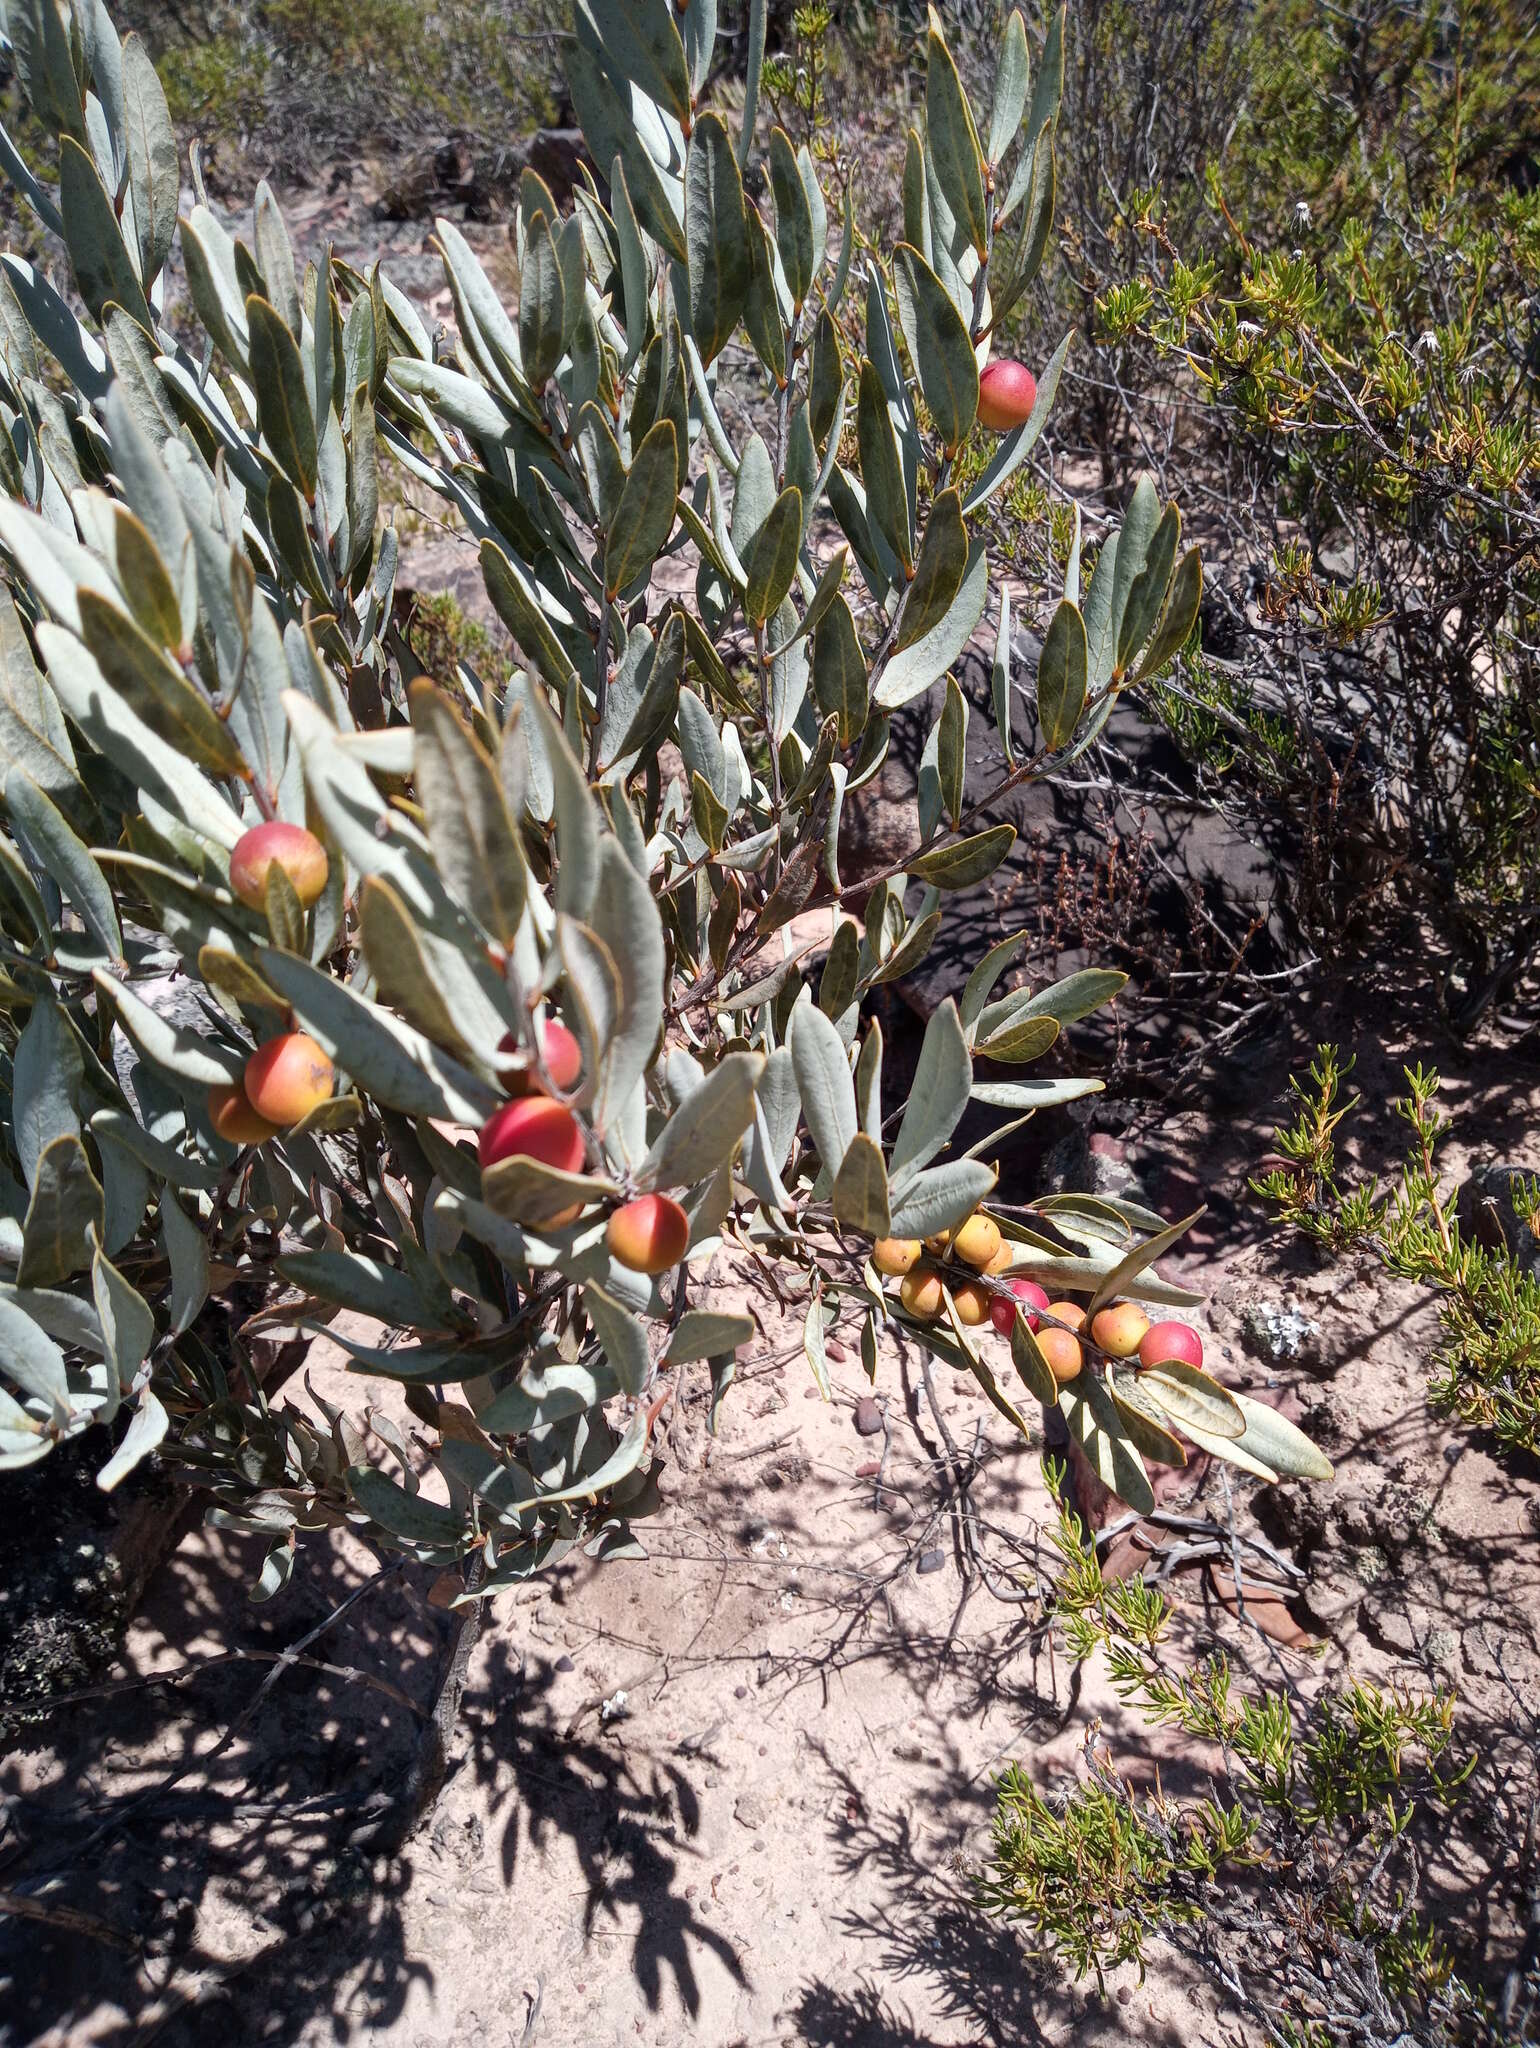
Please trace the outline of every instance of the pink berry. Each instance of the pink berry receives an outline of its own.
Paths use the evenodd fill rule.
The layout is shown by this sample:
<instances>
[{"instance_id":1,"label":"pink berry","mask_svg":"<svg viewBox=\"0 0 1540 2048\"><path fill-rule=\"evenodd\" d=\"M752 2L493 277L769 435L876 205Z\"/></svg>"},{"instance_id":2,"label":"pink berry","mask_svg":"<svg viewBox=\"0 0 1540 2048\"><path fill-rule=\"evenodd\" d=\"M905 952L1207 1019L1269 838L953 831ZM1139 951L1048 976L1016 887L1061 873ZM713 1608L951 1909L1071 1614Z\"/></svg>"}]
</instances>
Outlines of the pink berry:
<instances>
[{"instance_id":1,"label":"pink berry","mask_svg":"<svg viewBox=\"0 0 1540 2048\"><path fill-rule=\"evenodd\" d=\"M1201 1369L1203 1362L1203 1347L1198 1333L1188 1325L1173 1319L1151 1325L1141 1341L1138 1354L1141 1366L1147 1368L1169 1361L1183 1362L1195 1369Z\"/></svg>"}]
</instances>

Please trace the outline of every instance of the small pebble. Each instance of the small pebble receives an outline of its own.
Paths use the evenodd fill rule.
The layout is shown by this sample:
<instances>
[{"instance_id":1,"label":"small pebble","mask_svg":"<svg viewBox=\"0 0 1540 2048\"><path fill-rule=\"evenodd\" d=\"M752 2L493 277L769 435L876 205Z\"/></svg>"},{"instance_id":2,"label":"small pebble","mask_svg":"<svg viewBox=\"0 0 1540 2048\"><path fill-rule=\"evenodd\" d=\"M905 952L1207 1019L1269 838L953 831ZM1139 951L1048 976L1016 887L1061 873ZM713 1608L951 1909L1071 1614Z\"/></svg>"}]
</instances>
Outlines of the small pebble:
<instances>
[{"instance_id":1,"label":"small pebble","mask_svg":"<svg viewBox=\"0 0 1540 2048\"><path fill-rule=\"evenodd\" d=\"M873 1436L881 1433L883 1428L883 1418L881 1409L876 1399L868 1395L858 1399L853 1409L853 1422L857 1433L864 1436Z\"/></svg>"},{"instance_id":2,"label":"small pebble","mask_svg":"<svg viewBox=\"0 0 1540 2048\"><path fill-rule=\"evenodd\" d=\"M865 1479L876 1478L881 1470L881 1460L870 1460L862 1463L855 1468L854 1475L857 1479Z\"/></svg>"},{"instance_id":3,"label":"small pebble","mask_svg":"<svg viewBox=\"0 0 1540 2048\"><path fill-rule=\"evenodd\" d=\"M840 1363L848 1362L849 1353L845 1346L837 1340L828 1339L825 1346L827 1355L830 1359Z\"/></svg>"},{"instance_id":4,"label":"small pebble","mask_svg":"<svg viewBox=\"0 0 1540 2048\"><path fill-rule=\"evenodd\" d=\"M570 1673L576 1668L570 1656L564 1654L556 1660L554 1669L559 1673Z\"/></svg>"},{"instance_id":5,"label":"small pebble","mask_svg":"<svg viewBox=\"0 0 1540 2048\"><path fill-rule=\"evenodd\" d=\"M922 1553L917 1562L916 1571L921 1574L928 1574L942 1569L945 1561L944 1553L939 1547Z\"/></svg>"}]
</instances>

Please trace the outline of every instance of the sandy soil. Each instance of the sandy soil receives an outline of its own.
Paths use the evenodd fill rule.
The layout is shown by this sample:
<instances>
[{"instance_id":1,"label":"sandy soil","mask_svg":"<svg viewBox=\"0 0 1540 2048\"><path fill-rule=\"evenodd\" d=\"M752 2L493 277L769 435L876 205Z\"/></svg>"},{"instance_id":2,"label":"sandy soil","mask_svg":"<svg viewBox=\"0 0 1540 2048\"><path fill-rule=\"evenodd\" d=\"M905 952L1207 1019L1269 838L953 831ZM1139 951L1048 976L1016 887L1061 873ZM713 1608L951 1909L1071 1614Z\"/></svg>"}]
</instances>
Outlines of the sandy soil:
<instances>
[{"instance_id":1,"label":"sandy soil","mask_svg":"<svg viewBox=\"0 0 1540 2048\"><path fill-rule=\"evenodd\" d=\"M667 1443L669 1509L645 1528L649 1562L564 1569L491 1612L471 1669L451 1780L404 1856L366 1860L348 1845L406 1771L447 1628L419 1573L388 1574L345 1533L311 1543L289 1595L268 1608L246 1603L251 1546L200 1528L185 1539L130 1630L113 1691L56 1708L11 1754L2 1781L28 1876L57 1868L48 1924L9 1924L2 2039L53 2044L259 2042L706 2044L895 2048L977 2043L1233 2040L1207 1992L1165 1972L1085 1999L967 1907L967 1878L987 1846L992 1779L1010 1758L1061 1782L1093 1728L1124 1760L1157 1759L1168 1784L1182 1764L1168 1740L1153 1750L1090 1669L1078 1685L1044 1637L1034 1600L1007 1605L966 1575L941 1446L911 1357L884 1359L876 1389L888 1436L859 1434L854 1402L868 1391L855 1354L834 1361L835 1401L817 1400L794 1332L773 1327L708 1437L704 1384L689 1389ZM1290 1404L1338 1461L1331 1489L1234 1487L1239 1526L1264 1528L1307 1574L1278 1647L1235 1625L1197 1572L1176 1578L1190 1647L1220 1636L1242 1661L1310 1688L1349 1668L1385 1683L1458 1686L1464 1738L1481 1754L1483 1795L1429 1872L1435 1910L1454 1932L1483 1909L1495 1962L1513 1949L1502 1902L1531 1789L1540 1691L1539 1482L1428 1415L1421 1366L1434 1333L1428 1301L1368 1268L1323 1273L1265 1237L1243 1183L1277 1096L1275 1073L1245 1115L1169 1120L1158 1158L1187 1155L1215 1205L1182 1270L1208 1290L1211 1356L1231 1381ZM991 1562L1029 1588L1045 1497L1037 1458L964 1383L942 1373L935 1394L952 1439L982 1462L972 1488ZM1494 1060L1455 1080L1487 1157L1507 1156L1518 1110ZM1297 1357L1259 1360L1255 1309L1274 1303L1305 1321ZM1165 1505L1226 1513L1219 1476L1195 1467L1170 1486ZM1175 1209L1183 1188L1136 1141L1124 1149L1156 1199ZM309 1378L319 1395L360 1394L320 1345ZM353 1594L355 1604L289 1668L272 1663Z\"/></svg>"}]
</instances>

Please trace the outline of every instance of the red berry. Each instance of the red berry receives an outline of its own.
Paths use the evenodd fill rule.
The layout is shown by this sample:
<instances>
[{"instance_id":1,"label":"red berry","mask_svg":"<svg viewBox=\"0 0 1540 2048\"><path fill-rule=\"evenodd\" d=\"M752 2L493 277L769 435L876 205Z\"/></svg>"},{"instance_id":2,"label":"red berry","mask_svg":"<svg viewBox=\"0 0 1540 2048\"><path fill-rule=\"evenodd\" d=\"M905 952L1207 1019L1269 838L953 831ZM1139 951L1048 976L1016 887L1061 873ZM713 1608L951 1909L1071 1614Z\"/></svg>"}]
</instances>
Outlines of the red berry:
<instances>
[{"instance_id":1,"label":"red berry","mask_svg":"<svg viewBox=\"0 0 1540 2048\"><path fill-rule=\"evenodd\" d=\"M1037 392L1036 379L1024 364L1009 360L999 360L990 364L981 375L978 414L979 422L988 429L1000 432L1012 430L1026 422L1035 407Z\"/></svg>"},{"instance_id":2,"label":"red berry","mask_svg":"<svg viewBox=\"0 0 1540 2048\"><path fill-rule=\"evenodd\" d=\"M302 826L276 820L251 828L239 839L230 857L230 883L232 891L247 908L264 911L267 870L276 862L287 875L303 908L310 908L325 891L329 868L328 855L320 840Z\"/></svg>"},{"instance_id":3,"label":"red berry","mask_svg":"<svg viewBox=\"0 0 1540 2048\"><path fill-rule=\"evenodd\" d=\"M1202 1369L1203 1351L1201 1340L1197 1332L1182 1322L1170 1320L1154 1324L1145 1333L1139 1347L1139 1362L1145 1368L1169 1361L1183 1362L1196 1369Z\"/></svg>"},{"instance_id":4,"label":"red berry","mask_svg":"<svg viewBox=\"0 0 1540 2048\"><path fill-rule=\"evenodd\" d=\"M586 1149L581 1129L569 1109L542 1095L517 1099L498 1108L482 1129L477 1150L483 1171L505 1159L516 1156L526 1157L565 1173L579 1174L586 1164Z\"/></svg>"},{"instance_id":5,"label":"red berry","mask_svg":"<svg viewBox=\"0 0 1540 2048\"><path fill-rule=\"evenodd\" d=\"M994 1295L991 1308L991 1321L996 1331L1005 1337L1010 1335L1019 1310L1016 1303L1027 1304L1027 1326L1035 1332L1039 1326L1038 1317L1030 1310L1042 1310L1048 1308L1048 1295L1040 1285L1023 1278L1016 1278L1006 1283L1015 1299L1014 1303L998 1293Z\"/></svg>"},{"instance_id":6,"label":"red berry","mask_svg":"<svg viewBox=\"0 0 1540 2048\"><path fill-rule=\"evenodd\" d=\"M542 1052L546 1069L556 1087L568 1091L576 1084L582 1069L581 1047L575 1035L560 1021L548 1018L542 1031ZM541 1091L539 1077L534 1068L524 1065L520 1039L510 1030L498 1045L498 1065L511 1094L524 1095Z\"/></svg>"}]
</instances>

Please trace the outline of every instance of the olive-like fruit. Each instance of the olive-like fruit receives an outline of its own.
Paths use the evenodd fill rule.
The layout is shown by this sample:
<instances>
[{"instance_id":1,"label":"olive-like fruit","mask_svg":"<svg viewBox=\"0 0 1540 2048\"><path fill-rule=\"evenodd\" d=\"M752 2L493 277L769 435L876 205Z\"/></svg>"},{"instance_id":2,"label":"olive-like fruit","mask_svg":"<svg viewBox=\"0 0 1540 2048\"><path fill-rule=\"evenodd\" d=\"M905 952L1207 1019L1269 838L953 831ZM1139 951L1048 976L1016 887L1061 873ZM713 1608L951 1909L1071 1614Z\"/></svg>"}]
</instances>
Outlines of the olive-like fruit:
<instances>
[{"instance_id":1,"label":"olive-like fruit","mask_svg":"<svg viewBox=\"0 0 1540 2048\"><path fill-rule=\"evenodd\" d=\"M1188 1325L1176 1320L1169 1320L1151 1325L1144 1334L1139 1346L1140 1365L1147 1368L1168 1361L1184 1362L1195 1369L1201 1369L1203 1364L1203 1348L1199 1334Z\"/></svg>"},{"instance_id":2,"label":"olive-like fruit","mask_svg":"<svg viewBox=\"0 0 1540 2048\"><path fill-rule=\"evenodd\" d=\"M1149 1319L1137 1304L1125 1301L1104 1307L1093 1318L1090 1332L1092 1340L1102 1351L1115 1358L1129 1358L1136 1354L1149 1327Z\"/></svg>"},{"instance_id":3,"label":"olive-like fruit","mask_svg":"<svg viewBox=\"0 0 1540 2048\"><path fill-rule=\"evenodd\" d=\"M218 1135L227 1142L239 1146L248 1146L262 1143L276 1135L279 1127L256 1113L241 1083L211 1086L208 1094L207 1107L210 1122Z\"/></svg>"},{"instance_id":4,"label":"olive-like fruit","mask_svg":"<svg viewBox=\"0 0 1540 2048\"><path fill-rule=\"evenodd\" d=\"M1002 359L991 363L980 376L978 419L985 428L999 432L1011 431L1024 424L1030 417L1036 403L1037 386L1034 374L1024 365L1014 360Z\"/></svg>"},{"instance_id":5,"label":"olive-like fruit","mask_svg":"<svg viewBox=\"0 0 1540 2048\"><path fill-rule=\"evenodd\" d=\"M679 1203L664 1195L648 1194L634 1199L614 1211L607 1222L606 1239L611 1255L628 1269L655 1276L676 1268L688 1248L690 1229L688 1216Z\"/></svg>"},{"instance_id":6,"label":"olive-like fruit","mask_svg":"<svg viewBox=\"0 0 1540 2048\"><path fill-rule=\"evenodd\" d=\"M956 1233L951 1248L953 1256L977 1270L984 1271L1001 1248L1002 1242L999 1227L992 1219L977 1213L967 1220Z\"/></svg>"},{"instance_id":7,"label":"olive-like fruit","mask_svg":"<svg viewBox=\"0 0 1540 2048\"><path fill-rule=\"evenodd\" d=\"M953 1290L953 1300L959 1322L968 1327L982 1326L991 1316L992 1293L980 1283L973 1281L964 1281Z\"/></svg>"},{"instance_id":8,"label":"olive-like fruit","mask_svg":"<svg viewBox=\"0 0 1540 2048\"><path fill-rule=\"evenodd\" d=\"M1029 1328L1035 1332L1039 1327L1039 1319L1033 1310L1047 1310L1049 1297L1041 1286L1025 1278L1015 1278L1006 1283L1013 1299L995 1293L991 1306L991 1318L995 1331L1009 1338L1018 1314L1025 1314Z\"/></svg>"},{"instance_id":9,"label":"olive-like fruit","mask_svg":"<svg viewBox=\"0 0 1540 2048\"><path fill-rule=\"evenodd\" d=\"M567 1026L556 1019L548 1018L542 1028L541 1051L545 1068L555 1086L565 1092L574 1088L582 1072L582 1053L579 1041ZM523 1061L521 1044L516 1034L510 1030L500 1042L497 1051L497 1064L510 1094L516 1097L544 1092L539 1072Z\"/></svg>"},{"instance_id":10,"label":"olive-like fruit","mask_svg":"<svg viewBox=\"0 0 1540 2048\"><path fill-rule=\"evenodd\" d=\"M237 899L251 910L265 911L265 891L268 869L276 862L287 875L301 905L308 910L325 891L330 865L325 847L316 836L300 825L274 820L249 829L237 842L230 859L230 886Z\"/></svg>"},{"instance_id":11,"label":"olive-like fruit","mask_svg":"<svg viewBox=\"0 0 1540 2048\"><path fill-rule=\"evenodd\" d=\"M297 1124L332 1095L335 1078L333 1062L317 1042L303 1031L291 1031L267 1041L252 1054L243 1072L244 1091L254 1112L271 1125L282 1128Z\"/></svg>"},{"instance_id":12,"label":"olive-like fruit","mask_svg":"<svg viewBox=\"0 0 1540 2048\"><path fill-rule=\"evenodd\" d=\"M928 1321L935 1320L943 1311L943 1285L940 1273L931 1265L918 1265L903 1276L900 1288L900 1298L907 1313L917 1320Z\"/></svg>"},{"instance_id":13,"label":"olive-like fruit","mask_svg":"<svg viewBox=\"0 0 1540 2048\"><path fill-rule=\"evenodd\" d=\"M1045 1327L1036 1332L1036 1342L1056 1381L1062 1383L1070 1381L1079 1375L1083 1365L1083 1352L1079 1339L1066 1330Z\"/></svg>"},{"instance_id":14,"label":"olive-like fruit","mask_svg":"<svg viewBox=\"0 0 1540 2048\"><path fill-rule=\"evenodd\" d=\"M886 1238L874 1242L872 1253L872 1264L878 1273L887 1277L900 1277L910 1271L920 1258L922 1248L919 1240Z\"/></svg>"},{"instance_id":15,"label":"olive-like fruit","mask_svg":"<svg viewBox=\"0 0 1540 2048\"><path fill-rule=\"evenodd\" d=\"M581 1128L569 1109L546 1096L538 1095L513 1100L496 1110L481 1131L477 1152L483 1171L505 1159L519 1155L563 1172L578 1175L586 1164L586 1148Z\"/></svg>"}]
</instances>

